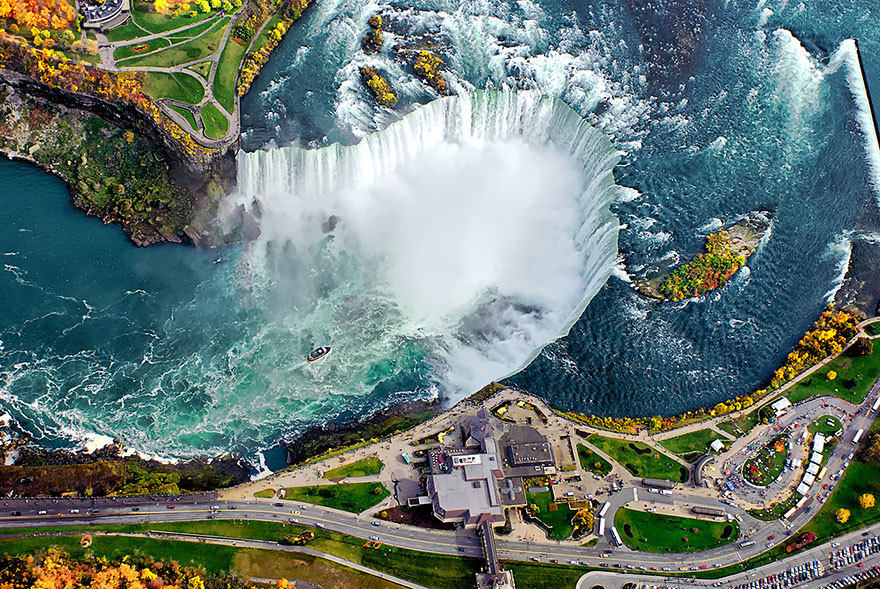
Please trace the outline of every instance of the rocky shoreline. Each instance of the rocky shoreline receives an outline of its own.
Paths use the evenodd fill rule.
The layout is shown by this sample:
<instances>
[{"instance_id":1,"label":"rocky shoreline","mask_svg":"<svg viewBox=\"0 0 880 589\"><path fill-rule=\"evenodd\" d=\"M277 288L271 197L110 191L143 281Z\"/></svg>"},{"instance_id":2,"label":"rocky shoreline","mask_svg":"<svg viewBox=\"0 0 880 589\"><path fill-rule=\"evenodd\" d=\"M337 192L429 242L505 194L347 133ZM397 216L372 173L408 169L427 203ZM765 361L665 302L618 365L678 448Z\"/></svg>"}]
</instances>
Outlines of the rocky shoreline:
<instances>
[{"instance_id":1,"label":"rocky shoreline","mask_svg":"<svg viewBox=\"0 0 880 589\"><path fill-rule=\"evenodd\" d=\"M684 264L661 271L652 277L634 281L634 288L643 296L663 301L697 297L723 286L729 278L743 267L755 252L770 228L769 220L761 214L751 214L730 226L707 236L707 253L699 254ZM714 269L715 263L707 263L703 269L697 267L705 256L724 257L730 258L731 263L726 273L719 276L712 276L707 270ZM681 288L670 288L671 279L688 274L695 274L684 279L694 281L696 286L688 287L687 296L675 296Z\"/></svg>"},{"instance_id":2,"label":"rocky shoreline","mask_svg":"<svg viewBox=\"0 0 880 589\"><path fill-rule=\"evenodd\" d=\"M233 148L208 156L193 158L173 148L173 142L137 111L86 95L79 95L52 88L19 74L0 68L0 153L11 159L31 163L63 179L70 189L73 204L89 215L100 217L104 223L118 223L136 246L145 246L166 242L210 245L225 239L213 226L218 203L235 182L236 168Z\"/></svg>"}]
</instances>

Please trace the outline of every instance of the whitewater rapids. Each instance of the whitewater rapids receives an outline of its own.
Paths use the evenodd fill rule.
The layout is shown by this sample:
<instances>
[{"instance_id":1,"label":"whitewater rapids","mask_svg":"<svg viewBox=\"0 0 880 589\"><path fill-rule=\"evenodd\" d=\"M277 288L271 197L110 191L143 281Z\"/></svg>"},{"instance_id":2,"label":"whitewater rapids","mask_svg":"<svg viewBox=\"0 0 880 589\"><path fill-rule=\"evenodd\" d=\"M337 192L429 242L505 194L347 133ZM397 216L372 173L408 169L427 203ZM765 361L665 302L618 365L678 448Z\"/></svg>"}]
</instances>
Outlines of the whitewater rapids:
<instances>
[{"instance_id":1,"label":"whitewater rapids","mask_svg":"<svg viewBox=\"0 0 880 589\"><path fill-rule=\"evenodd\" d=\"M290 373L300 394L364 394L383 382L419 375L425 388L452 400L523 368L549 343L565 335L615 268L619 223L608 206L623 195L611 173L620 156L609 140L561 101L532 92L476 91L433 101L353 145L334 144L318 149L286 147L239 154L239 190L226 206L244 206L259 220L261 236L246 249L239 264L255 300L273 311L296 351L304 356L313 346L332 345L335 353L327 362Z\"/></svg>"}]
</instances>

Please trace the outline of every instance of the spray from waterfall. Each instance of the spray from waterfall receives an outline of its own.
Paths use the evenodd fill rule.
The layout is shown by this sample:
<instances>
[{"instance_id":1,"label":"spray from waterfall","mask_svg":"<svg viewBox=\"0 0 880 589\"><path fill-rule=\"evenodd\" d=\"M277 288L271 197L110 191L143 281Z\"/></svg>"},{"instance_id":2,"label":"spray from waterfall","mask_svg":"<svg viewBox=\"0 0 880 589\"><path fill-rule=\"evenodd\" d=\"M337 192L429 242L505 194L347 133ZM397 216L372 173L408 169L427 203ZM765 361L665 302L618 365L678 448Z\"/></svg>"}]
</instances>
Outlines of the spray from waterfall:
<instances>
[{"instance_id":1,"label":"spray from waterfall","mask_svg":"<svg viewBox=\"0 0 880 589\"><path fill-rule=\"evenodd\" d=\"M523 368L547 344L565 335L615 268L618 225L608 206L623 194L611 175L619 156L609 141L561 101L532 93L477 91L434 101L352 146L334 144L314 151L291 147L239 155L239 193L227 204L247 208L260 218L260 237L250 245L242 260L253 283L254 297L275 312L302 353L318 345L333 345L334 354L319 384L306 371L300 384L314 391L363 393L405 371L416 373L453 398Z\"/></svg>"}]
</instances>

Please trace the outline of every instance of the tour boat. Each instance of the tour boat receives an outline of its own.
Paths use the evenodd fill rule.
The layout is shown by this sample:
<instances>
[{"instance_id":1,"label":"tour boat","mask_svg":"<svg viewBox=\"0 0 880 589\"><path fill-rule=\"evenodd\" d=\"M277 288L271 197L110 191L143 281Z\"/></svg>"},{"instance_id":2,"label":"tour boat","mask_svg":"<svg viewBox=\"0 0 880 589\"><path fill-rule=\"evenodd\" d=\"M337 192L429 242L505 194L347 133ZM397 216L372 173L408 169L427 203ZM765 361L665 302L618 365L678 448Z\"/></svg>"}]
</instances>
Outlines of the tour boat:
<instances>
[{"instance_id":1,"label":"tour boat","mask_svg":"<svg viewBox=\"0 0 880 589\"><path fill-rule=\"evenodd\" d=\"M307 362L313 362L321 359L327 356L332 352L332 348L328 346L323 346L316 349L309 353L307 357Z\"/></svg>"}]
</instances>

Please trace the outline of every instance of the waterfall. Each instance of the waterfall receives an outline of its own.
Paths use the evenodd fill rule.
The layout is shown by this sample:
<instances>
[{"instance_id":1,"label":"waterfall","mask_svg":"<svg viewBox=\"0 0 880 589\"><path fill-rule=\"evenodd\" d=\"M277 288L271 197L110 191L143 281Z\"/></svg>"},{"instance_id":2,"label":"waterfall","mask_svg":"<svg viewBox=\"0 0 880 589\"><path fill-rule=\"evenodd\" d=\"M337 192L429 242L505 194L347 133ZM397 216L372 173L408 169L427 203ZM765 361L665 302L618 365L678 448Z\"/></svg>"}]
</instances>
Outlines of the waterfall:
<instances>
[{"instance_id":1,"label":"waterfall","mask_svg":"<svg viewBox=\"0 0 880 589\"><path fill-rule=\"evenodd\" d=\"M321 381L335 390L363 394L384 380L406 372L419 375L454 398L524 368L548 343L565 335L614 270L617 254L618 223L608 206L624 194L615 184L612 171L620 156L608 139L561 101L532 92L476 91L433 101L353 145L334 144L318 149L286 147L239 154L239 190L227 204L246 207L259 219L261 234L242 256L257 301L282 317L282 323L302 349L328 344L336 350Z\"/></svg>"}]
</instances>

